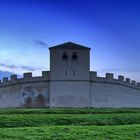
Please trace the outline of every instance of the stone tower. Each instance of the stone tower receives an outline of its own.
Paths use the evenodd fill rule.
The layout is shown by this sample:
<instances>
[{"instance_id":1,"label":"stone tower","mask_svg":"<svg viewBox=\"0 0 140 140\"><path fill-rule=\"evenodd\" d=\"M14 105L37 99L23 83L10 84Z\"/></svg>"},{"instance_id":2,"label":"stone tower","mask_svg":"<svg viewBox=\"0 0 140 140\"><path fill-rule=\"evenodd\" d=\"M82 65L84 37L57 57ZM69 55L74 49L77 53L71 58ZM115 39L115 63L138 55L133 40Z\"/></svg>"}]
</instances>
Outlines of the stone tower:
<instances>
[{"instance_id":1,"label":"stone tower","mask_svg":"<svg viewBox=\"0 0 140 140\"><path fill-rule=\"evenodd\" d=\"M86 47L69 42L60 45L49 48L50 50L50 66L51 76L51 80L89 80L89 66L90 68L89 59L89 51L90 49Z\"/></svg>"},{"instance_id":2,"label":"stone tower","mask_svg":"<svg viewBox=\"0 0 140 140\"><path fill-rule=\"evenodd\" d=\"M48 48L50 49L50 106L53 107L64 107L62 106L68 107L72 107L76 105L77 107L82 105L84 107L88 107L89 105L89 101L90 75L89 66L90 68L90 60L89 62L90 56L90 48L76 44L71 42L69 42Z\"/></svg>"}]
</instances>

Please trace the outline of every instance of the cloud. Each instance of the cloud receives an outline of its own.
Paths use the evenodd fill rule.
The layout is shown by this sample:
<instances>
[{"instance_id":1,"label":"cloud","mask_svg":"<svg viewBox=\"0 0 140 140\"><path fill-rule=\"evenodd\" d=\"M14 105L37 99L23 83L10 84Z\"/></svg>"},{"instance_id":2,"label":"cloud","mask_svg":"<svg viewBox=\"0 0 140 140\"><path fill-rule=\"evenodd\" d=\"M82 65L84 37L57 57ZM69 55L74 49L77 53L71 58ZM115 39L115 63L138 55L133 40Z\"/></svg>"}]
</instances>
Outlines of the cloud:
<instances>
[{"instance_id":1,"label":"cloud","mask_svg":"<svg viewBox=\"0 0 140 140\"><path fill-rule=\"evenodd\" d=\"M37 69L42 69L40 68L36 68L25 66L21 66L11 65L7 65L3 63L0 63L0 68L3 67L13 69L19 69L20 68L26 70L33 71Z\"/></svg>"},{"instance_id":2,"label":"cloud","mask_svg":"<svg viewBox=\"0 0 140 140\"><path fill-rule=\"evenodd\" d=\"M39 40L36 40L34 41L35 45L43 47L47 47L49 45L43 41Z\"/></svg>"},{"instance_id":3,"label":"cloud","mask_svg":"<svg viewBox=\"0 0 140 140\"><path fill-rule=\"evenodd\" d=\"M9 65L2 63L0 63L0 71L3 72L8 72L14 74L23 75L24 72L31 72L35 75L40 75L40 74L42 70L47 70L45 68L41 67L33 67L23 66Z\"/></svg>"},{"instance_id":4,"label":"cloud","mask_svg":"<svg viewBox=\"0 0 140 140\"><path fill-rule=\"evenodd\" d=\"M36 68L24 66L21 66L21 68L31 71L35 71L36 70L41 68Z\"/></svg>"}]
</instances>

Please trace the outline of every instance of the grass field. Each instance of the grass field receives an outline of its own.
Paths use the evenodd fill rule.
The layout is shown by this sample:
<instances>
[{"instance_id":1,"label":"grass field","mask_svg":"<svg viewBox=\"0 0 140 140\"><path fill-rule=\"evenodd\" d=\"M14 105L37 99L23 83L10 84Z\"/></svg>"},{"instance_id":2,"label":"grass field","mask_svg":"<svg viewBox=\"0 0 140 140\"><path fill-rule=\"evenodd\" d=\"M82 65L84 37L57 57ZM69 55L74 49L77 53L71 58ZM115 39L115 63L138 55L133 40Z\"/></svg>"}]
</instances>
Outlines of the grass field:
<instances>
[{"instance_id":1,"label":"grass field","mask_svg":"<svg viewBox=\"0 0 140 140\"><path fill-rule=\"evenodd\" d=\"M140 140L140 109L112 109L101 108L97 109L0 109L0 140Z\"/></svg>"}]
</instances>

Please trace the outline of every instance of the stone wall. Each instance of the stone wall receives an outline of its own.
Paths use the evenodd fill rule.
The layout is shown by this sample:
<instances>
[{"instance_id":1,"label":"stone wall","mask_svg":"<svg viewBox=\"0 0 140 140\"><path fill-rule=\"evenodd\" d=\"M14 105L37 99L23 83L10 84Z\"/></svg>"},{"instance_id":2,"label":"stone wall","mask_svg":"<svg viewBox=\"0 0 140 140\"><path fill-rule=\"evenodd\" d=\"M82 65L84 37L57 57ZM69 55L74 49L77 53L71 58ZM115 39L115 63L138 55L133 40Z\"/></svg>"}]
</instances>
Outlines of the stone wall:
<instances>
[{"instance_id":1,"label":"stone wall","mask_svg":"<svg viewBox=\"0 0 140 140\"><path fill-rule=\"evenodd\" d=\"M88 81L51 81L50 84L50 107L73 107L80 108L89 107L90 95L89 96L90 86L90 82Z\"/></svg>"},{"instance_id":2,"label":"stone wall","mask_svg":"<svg viewBox=\"0 0 140 140\"><path fill-rule=\"evenodd\" d=\"M119 76L115 80L112 73L107 73L105 77L98 77L96 72L90 72L90 80L50 80L50 71L44 71L40 77L32 77L32 73L24 73L23 78L17 78L17 75L12 75L10 79L6 78L3 78L0 83L0 108L25 107L79 107L77 108L92 107L136 107L140 108L140 83L136 83L135 81L128 78L124 78L123 76Z\"/></svg>"},{"instance_id":3,"label":"stone wall","mask_svg":"<svg viewBox=\"0 0 140 140\"><path fill-rule=\"evenodd\" d=\"M97 72L90 72L90 80L91 82L102 83L113 84L125 86L131 88L137 89L140 90L140 83L135 81L128 78L123 78L125 77L120 75L119 74L118 79L114 79L114 75L111 73L106 73L106 77L99 77L97 76Z\"/></svg>"},{"instance_id":4,"label":"stone wall","mask_svg":"<svg viewBox=\"0 0 140 140\"><path fill-rule=\"evenodd\" d=\"M50 52L50 79L53 80L88 80L90 79L89 64L89 49L85 50L86 49L52 49ZM72 55L75 51L77 54L77 59L75 60L72 59ZM66 53L68 58L67 60L63 60L63 53Z\"/></svg>"},{"instance_id":5,"label":"stone wall","mask_svg":"<svg viewBox=\"0 0 140 140\"><path fill-rule=\"evenodd\" d=\"M106 74L106 77L97 77L97 73L95 72L91 72L91 80L90 84L91 90L91 107L132 107L139 108L140 106L140 84L135 82L134 80L129 80L131 79L127 78L126 77L125 81L123 76L118 76L118 79L114 79L113 74L109 73Z\"/></svg>"},{"instance_id":6,"label":"stone wall","mask_svg":"<svg viewBox=\"0 0 140 140\"><path fill-rule=\"evenodd\" d=\"M32 73L24 73L23 78L18 79L17 76L18 75L12 75L10 79L9 81L8 78L3 78L3 79L0 85L0 107L3 108L8 107L6 108L17 107L49 107L50 96L49 93L49 72L44 72L46 71L42 72L42 76L40 77L32 77Z\"/></svg>"}]
</instances>

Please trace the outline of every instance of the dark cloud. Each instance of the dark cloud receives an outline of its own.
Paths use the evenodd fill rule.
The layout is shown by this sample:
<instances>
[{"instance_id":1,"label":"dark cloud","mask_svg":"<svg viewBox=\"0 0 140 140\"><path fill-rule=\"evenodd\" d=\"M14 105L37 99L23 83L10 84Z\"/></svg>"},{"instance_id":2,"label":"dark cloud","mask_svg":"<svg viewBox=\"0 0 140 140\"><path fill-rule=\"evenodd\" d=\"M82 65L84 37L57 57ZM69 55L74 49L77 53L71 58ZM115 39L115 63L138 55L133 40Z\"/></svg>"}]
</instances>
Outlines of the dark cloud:
<instances>
[{"instance_id":1,"label":"dark cloud","mask_svg":"<svg viewBox=\"0 0 140 140\"><path fill-rule=\"evenodd\" d=\"M2 66L6 68L15 69L20 69L18 68L30 71L33 71L38 70L43 68L35 67L36 68L33 67L23 66L9 65L2 63L0 63L0 66Z\"/></svg>"},{"instance_id":2,"label":"dark cloud","mask_svg":"<svg viewBox=\"0 0 140 140\"><path fill-rule=\"evenodd\" d=\"M36 40L34 41L35 45L43 47L47 47L49 45L43 41L39 40Z\"/></svg>"},{"instance_id":3,"label":"dark cloud","mask_svg":"<svg viewBox=\"0 0 140 140\"><path fill-rule=\"evenodd\" d=\"M21 68L31 71L33 71L41 68L36 68L24 66L21 66Z\"/></svg>"},{"instance_id":4,"label":"dark cloud","mask_svg":"<svg viewBox=\"0 0 140 140\"><path fill-rule=\"evenodd\" d=\"M2 63L0 63L0 67L1 66L8 68L15 69L20 67L18 66L13 65L9 65Z\"/></svg>"}]
</instances>

